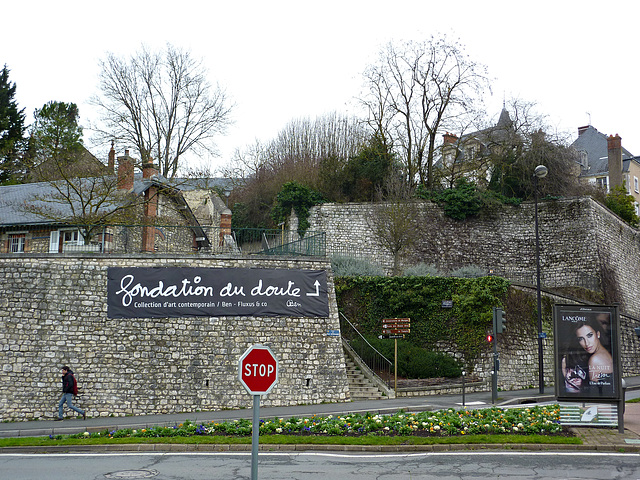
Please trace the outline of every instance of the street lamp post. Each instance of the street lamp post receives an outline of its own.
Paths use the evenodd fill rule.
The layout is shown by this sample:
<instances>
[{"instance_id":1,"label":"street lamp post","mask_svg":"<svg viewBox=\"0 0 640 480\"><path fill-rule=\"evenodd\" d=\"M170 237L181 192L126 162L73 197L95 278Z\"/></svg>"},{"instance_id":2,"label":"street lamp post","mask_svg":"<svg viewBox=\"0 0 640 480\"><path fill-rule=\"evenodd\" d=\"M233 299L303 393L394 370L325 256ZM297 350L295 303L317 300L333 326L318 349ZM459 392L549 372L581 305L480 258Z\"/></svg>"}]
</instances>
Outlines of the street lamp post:
<instances>
[{"instance_id":1,"label":"street lamp post","mask_svg":"<svg viewBox=\"0 0 640 480\"><path fill-rule=\"evenodd\" d=\"M224 188L225 202L227 209L228 207L228 203L229 197L231 193L232 189L230 185L228 185Z\"/></svg>"},{"instance_id":2,"label":"street lamp post","mask_svg":"<svg viewBox=\"0 0 640 480\"><path fill-rule=\"evenodd\" d=\"M534 183L535 226L536 254L536 278L537 300L537 318L538 340L539 379L539 393L544 395L544 373L543 350L542 314L541 307L541 294L539 241L538 218L538 179L547 176L548 170L544 165L539 165L535 168L533 177Z\"/></svg>"}]
</instances>

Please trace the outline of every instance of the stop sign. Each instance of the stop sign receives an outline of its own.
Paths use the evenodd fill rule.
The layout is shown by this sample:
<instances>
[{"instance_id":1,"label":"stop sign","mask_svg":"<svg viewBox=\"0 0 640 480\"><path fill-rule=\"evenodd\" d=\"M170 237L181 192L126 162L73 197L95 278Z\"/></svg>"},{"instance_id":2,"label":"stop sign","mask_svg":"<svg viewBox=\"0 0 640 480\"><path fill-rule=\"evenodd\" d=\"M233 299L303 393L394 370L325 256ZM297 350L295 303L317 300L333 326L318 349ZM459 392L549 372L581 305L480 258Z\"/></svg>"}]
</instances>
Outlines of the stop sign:
<instances>
[{"instance_id":1,"label":"stop sign","mask_svg":"<svg viewBox=\"0 0 640 480\"><path fill-rule=\"evenodd\" d=\"M269 393L277 382L278 374L278 361L268 346L260 345L253 345L246 350L239 360L238 365L238 376L240 381L249 393L253 395L263 395Z\"/></svg>"}]
</instances>

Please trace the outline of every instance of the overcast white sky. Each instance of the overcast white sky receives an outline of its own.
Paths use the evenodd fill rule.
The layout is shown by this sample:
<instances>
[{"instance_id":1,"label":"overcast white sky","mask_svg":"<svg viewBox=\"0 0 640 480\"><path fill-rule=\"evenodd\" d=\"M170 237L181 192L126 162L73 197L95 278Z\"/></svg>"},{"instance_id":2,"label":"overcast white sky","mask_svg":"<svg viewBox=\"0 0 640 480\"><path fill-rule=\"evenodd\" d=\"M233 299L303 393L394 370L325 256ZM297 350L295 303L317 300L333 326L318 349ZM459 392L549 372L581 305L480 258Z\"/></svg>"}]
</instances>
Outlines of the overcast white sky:
<instances>
[{"instance_id":1,"label":"overcast white sky","mask_svg":"<svg viewBox=\"0 0 640 480\"><path fill-rule=\"evenodd\" d=\"M204 60L213 83L219 82L237 105L233 115L236 124L217 142L223 157L213 160L213 167L226 164L236 149L273 138L290 120L332 113L355 113L353 98L360 94L363 68L374 60L380 46L391 40L421 40L442 32L452 39L459 39L472 59L488 66L494 94L485 99L488 115L498 117L504 96L537 103L539 112L549 115L549 121L559 129L577 135L577 127L590 124L605 134L620 134L624 148L640 156L640 99L638 93L640 46L638 31L640 5L637 1L543 0L536 2L459 0L447 3L422 0L326 0L321 2L268 0L205 1L183 0L113 0L106 2L32 0L28 2L13 1L1 7L3 40L0 44L0 64L8 65L11 81L17 84L16 100L31 122L32 111L50 100L73 102L79 105L82 123L96 116L86 101L97 91L98 62L111 52L128 57L143 45L162 50L168 42ZM106 151L92 151L100 158L106 158Z\"/></svg>"}]
</instances>

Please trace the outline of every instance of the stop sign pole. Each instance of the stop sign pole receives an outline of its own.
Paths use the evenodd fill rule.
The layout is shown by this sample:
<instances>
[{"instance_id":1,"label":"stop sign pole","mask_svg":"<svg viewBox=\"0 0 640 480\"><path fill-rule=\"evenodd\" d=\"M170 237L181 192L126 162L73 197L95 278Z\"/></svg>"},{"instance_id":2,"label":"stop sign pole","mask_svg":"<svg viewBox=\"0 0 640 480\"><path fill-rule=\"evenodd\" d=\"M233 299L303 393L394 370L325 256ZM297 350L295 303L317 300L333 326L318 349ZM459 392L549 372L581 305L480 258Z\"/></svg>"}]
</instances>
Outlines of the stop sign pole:
<instances>
[{"instance_id":1,"label":"stop sign pole","mask_svg":"<svg viewBox=\"0 0 640 480\"><path fill-rule=\"evenodd\" d=\"M270 392L277 382L278 376L278 360L268 346L257 344L248 348L240 358L238 362L238 377L240 382L253 397L252 445L252 453L251 480L257 480L260 415L259 414L261 395L265 395Z\"/></svg>"}]
</instances>

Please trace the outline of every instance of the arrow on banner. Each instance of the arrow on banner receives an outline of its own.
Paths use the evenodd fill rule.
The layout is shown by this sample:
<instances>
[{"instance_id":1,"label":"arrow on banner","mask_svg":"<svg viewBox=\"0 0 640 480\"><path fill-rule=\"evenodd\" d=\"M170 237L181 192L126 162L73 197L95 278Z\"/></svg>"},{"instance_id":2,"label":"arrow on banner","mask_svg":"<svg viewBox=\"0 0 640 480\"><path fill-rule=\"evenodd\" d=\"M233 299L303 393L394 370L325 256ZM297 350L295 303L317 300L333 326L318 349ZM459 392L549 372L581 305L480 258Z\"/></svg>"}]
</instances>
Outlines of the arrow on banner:
<instances>
[{"instance_id":1,"label":"arrow on banner","mask_svg":"<svg viewBox=\"0 0 640 480\"><path fill-rule=\"evenodd\" d=\"M314 285L316 289L315 293L306 293L307 296L319 296L320 294L319 289L320 291L320 283L317 279L314 284Z\"/></svg>"}]
</instances>

